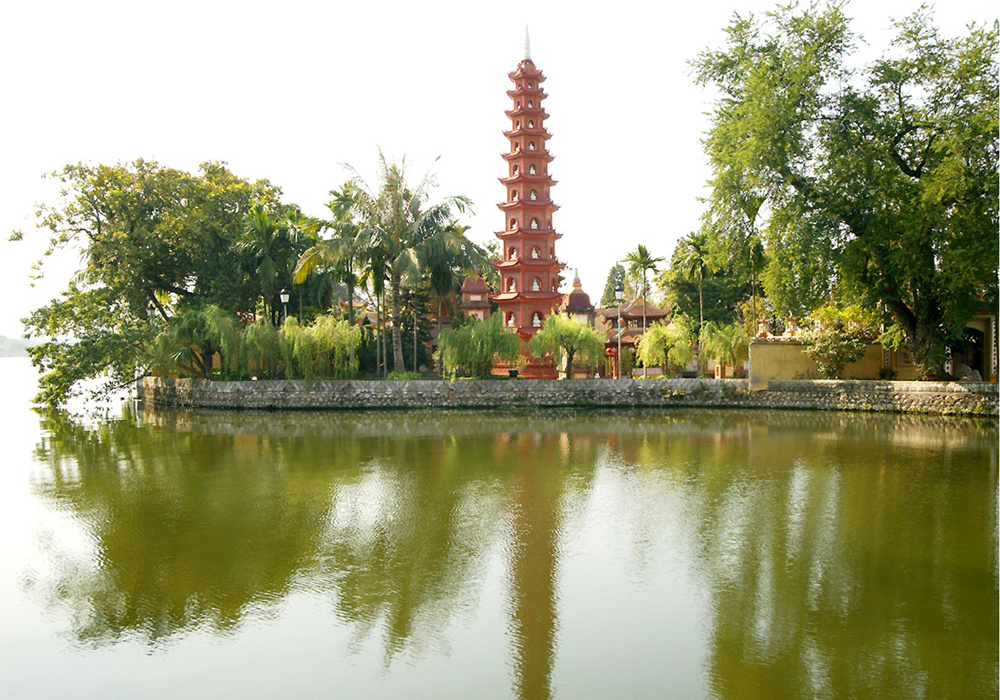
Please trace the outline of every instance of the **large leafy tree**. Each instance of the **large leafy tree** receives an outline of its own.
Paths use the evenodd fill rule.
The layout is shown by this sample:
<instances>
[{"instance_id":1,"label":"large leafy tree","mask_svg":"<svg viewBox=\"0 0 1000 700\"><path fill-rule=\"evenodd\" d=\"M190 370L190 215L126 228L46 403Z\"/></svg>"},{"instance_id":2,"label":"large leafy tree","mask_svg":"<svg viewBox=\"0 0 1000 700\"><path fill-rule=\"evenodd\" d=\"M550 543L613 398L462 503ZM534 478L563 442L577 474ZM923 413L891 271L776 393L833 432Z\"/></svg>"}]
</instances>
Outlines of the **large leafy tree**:
<instances>
[{"instance_id":1,"label":"large leafy tree","mask_svg":"<svg viewBox=\"0 0 1000 700\"><path fill-rule=\"evenodd\" d=\"M255 288L249 261L240 248L244 219L256 203L276 203L279 191L264 180L252 183L234 175L220 163L205 163L195 175L142 160L123 165L69 165L52 176L63 186L61 201L38 208L38 228L49 231L48 252L68 247L81 251L83 264L64 294L25 318L26 334L46 339L31 352L34 364L43 371L41 401L62 403L82 380L103 377L102 389L112 390L128 385L149 366L151 341L179 311L207 304L242 314L253 310Z\"/></svg>"},{"instance_id":2,"label":"large leafy tree","mask_svg":"<svg viewBox=\"0 0 1000 700\"><path fill-rule=\"evenodd\" d=\"M716 193L767 200L771 218L790 208L815 214L808 226L786 229L786 233L827 238L837 272L869 306L879 301L893 318L927 375L941 363L948 340L958 337L984 295L994 304L997 293L998 128L997 25L973 27L956 39L942 37L924 10L899 22L892 53L857 71L848 66L853 40L840 2L818 8L781 7L761 20L737 16L728 29L725 50L704 52L695 63L698 80L721 91L706 145L714 169Z\"/></svg>"}]
</instances>

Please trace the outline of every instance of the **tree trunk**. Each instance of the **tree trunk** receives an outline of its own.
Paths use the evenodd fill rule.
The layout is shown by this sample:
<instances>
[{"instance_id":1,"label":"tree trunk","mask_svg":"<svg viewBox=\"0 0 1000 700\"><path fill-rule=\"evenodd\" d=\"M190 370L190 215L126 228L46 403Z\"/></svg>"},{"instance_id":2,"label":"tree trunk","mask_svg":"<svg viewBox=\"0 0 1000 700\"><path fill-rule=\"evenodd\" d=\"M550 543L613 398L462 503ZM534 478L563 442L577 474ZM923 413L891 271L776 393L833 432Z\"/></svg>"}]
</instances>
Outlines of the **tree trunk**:
<instances>
[{"instance_id":1,"label":"tree trunk","mask_svg":"<svg viewBox=\"0 0 1000 700\"><path fill-rule=\"evenodd\" d=\"M697 371L699 376L703 373L703 369L701 357L701 346L702 342L701 335L704 323L703 316L703 279L700 273L699 278L699 326L697 342L698 346L697 361Z\"/></svg>"},{"instance_id":2,"label":"tree trunk","mask_svg":"<svg viewBox=\"0 0 1000 700\"><path fill-rule=\"evenodd\" d=\"M575 351L567 351L566 379L573 379L572 368Z\"/></svg>"},{"instance_id":3,"label":"tree trunk","mask_svg":"<svg viewBox=\"0 0 1000 700\"><path fill-rule=\"evenodd\" d=\"M393 359L394 371L402 372L405 371L404 361L402 347L401 320L401 277L399 272L393 271L391 277L391 305L392 323Z\"/></svg>"},{"instance_id":4,"label":"tree trunk","mask_svg":"<svg viewBox=\"0 0 1000 700\"><path fill-rule=\"evenodd\" d=\"M643 319L642 323L643 337L645 336L646 330L646 301L647 287L646 283L645 270L643 272L643 285L642 289L643 299ZM643 364L643 377L647 378L647 367L645 361Z\"/></svg>"}]
</instances>

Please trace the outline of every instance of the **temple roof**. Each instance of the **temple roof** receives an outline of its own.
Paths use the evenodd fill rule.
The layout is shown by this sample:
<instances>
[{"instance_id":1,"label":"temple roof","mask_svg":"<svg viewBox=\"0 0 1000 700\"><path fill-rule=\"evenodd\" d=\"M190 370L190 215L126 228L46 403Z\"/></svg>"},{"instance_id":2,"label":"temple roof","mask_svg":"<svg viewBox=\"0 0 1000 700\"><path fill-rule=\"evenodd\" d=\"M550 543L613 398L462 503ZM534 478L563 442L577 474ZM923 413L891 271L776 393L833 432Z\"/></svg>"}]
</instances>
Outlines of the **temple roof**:
<instances>
[{"instance_id":1,"label":"temple roof","mask_svg":"<svg viewBox=\"0 0 1000 700\"><path fill-rule=\"evenodd\" d=\"M641 295L634 300L630 306L626 307L622 314L622 319L642 319L643 315L643 297ZM650 319L659 319L669 317L669 312L653 305L647 301L645 308L645 315L648 323ZM607 319L613 319L618 317L618 308L603 309L600 313Z\"/></svg>"},{"instance_id":2,"label":"temple roof","mask_svg":"<svg viewBox=\"0 0 1000 700\"><path fill-rule=\"evenodd\" d=\"M571 313L585 313L592 312L594 308L589 296L583 290L577 269L573 283L573 288L570 293L565 296L564 301L564 310Z\"/></svg>"},{"instance_id":3,"label":"temple roof","mask_svg":"<svg viewBox=\"0 0 1000 700\"><path fill-rule=\"evenodd\" d=\"M484 279L477 274L467 276L461 287L462 293L478 293L476 292L488 293L489 289L487 284Z\"/></svg>"}]
</instances>

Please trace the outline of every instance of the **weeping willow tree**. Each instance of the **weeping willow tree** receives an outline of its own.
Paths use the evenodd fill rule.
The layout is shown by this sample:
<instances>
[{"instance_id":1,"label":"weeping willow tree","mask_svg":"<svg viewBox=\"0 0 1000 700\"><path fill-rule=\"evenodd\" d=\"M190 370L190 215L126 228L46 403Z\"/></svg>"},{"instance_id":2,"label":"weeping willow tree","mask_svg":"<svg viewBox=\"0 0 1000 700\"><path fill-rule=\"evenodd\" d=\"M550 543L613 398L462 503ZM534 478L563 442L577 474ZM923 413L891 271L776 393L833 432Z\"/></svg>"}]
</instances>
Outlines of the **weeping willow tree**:
<instances>
[{"instance_id":1,"label":"weeping willow tree","mask_svg":"<svg viewBox=\"0 0 1000 700\"><path fill-rule=\"evenodd\" d=\"M737 322L720 326L711 321L705 323L701 331L699 345L702 356L711 359L724 366L728 365L735 368L739 363L748 359L749 355L749 337L742 323Z\"/></svg>"},{"instance_id":2,"label":"weeping willow tree","mask_svg":"<svg viewBox=\"0 0 1000 700\"><path fill-rule=\"evenodd\" d=\"M154 339L151 366L153 371L164 374L178 374L185 376L209 378L213 375L215 356L219 355L219 368L224 371L238 370L242 345L240 325L235 315L225 311L214 305L208 305L198 308L189 308L171 318L166 329Z\"/></svg>"},{"instance_id":3,"label":"weeping willow tree","mask_svg":"<svg viewBox=\"0 0 1000 700\"><path fill-rule=\"evenodd\" d=\"M489 376L495 359L511 361L518 357L520 349L520 340L518 336L504 328L500 314L495 314L486 322L471 319L459 329L443 329L439 341L438 358L444 373L454 379L460 374L484 378Z\"/></svg>"},{"instance_id":4,"label":"weeping willow tree","mask_svg":"<svg viewBox=\"0 0 1000 700\"><path fill-rule=\"evenodd\" d=\"M688 365L695 356L692 346L695 336L685 316L679 316L668 324L661 321L651 325L638 341L637 354L645 366L658 366L666 373L672 368L682 368Z\"/></svg>"}]
</instances>

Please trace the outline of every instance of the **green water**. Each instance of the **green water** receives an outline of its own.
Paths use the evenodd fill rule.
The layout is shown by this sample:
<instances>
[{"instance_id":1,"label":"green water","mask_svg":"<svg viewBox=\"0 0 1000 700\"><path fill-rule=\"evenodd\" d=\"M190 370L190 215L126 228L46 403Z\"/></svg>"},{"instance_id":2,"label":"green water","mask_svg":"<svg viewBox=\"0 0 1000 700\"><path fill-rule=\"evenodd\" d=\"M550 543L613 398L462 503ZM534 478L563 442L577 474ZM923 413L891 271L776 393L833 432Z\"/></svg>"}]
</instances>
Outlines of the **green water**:
<instances>
[{"instance_id":1,"label":"green water","mask_svg":"<svg viewBox=\"0 0 1000 700\"><path fill-rule=\"evenodd\" d=\"M40 417L27 410L30 381L22 361L3 360L0 375L8 387L0 494L0 525L6 533L0 555L0 696L7 698L813 698L994 698L998 689L998 430L995 422L849 414L702 411L508 414L415 412L381 414L136 412L112 421Z\"/></svg>"}]
</instances>

